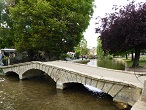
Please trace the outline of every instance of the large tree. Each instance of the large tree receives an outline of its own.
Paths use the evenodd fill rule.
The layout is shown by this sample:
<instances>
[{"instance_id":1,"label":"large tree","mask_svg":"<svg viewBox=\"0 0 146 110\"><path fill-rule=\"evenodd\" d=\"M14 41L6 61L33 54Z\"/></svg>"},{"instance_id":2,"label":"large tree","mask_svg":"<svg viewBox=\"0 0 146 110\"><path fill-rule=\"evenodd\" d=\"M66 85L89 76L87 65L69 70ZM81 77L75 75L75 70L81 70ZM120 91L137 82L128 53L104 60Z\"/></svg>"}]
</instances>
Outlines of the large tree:
<instances>
[{"instance_id":1,"label":"large tree","mask_svg":"<svg viewBox=\"0 0 146 110\"><path fill-rule=\"evenodd\" d=\"M9 16L11 20L13 25L10 27L14 33L14 37L13 41L17 50L24 51L24 50L32 53L33 52L37 50L43 51L50 58L54 56L59 57L60 54L68 51L72 51L74 47L75 46L80 42L83 33L89 24L89 21L92 15L93 11L93 0L17 0L17 1L13 7L9 8L10 13Z\"/></svg>"},{"instance_id":2,"label":"large tree","mask_svg":"<svg viewBox=\"0 0 146 110\"><path fill-rule=\"evenodd\" d=\"M100 28L96 29L96 32L100 32L101 35L100 38L102 41L102 47L105 52L108 52L113 54L125 52L132 49L135 50L135 58L133 63L133 67L137 66L139 65L140 51L144 49L146 49L146 3L141 3L135 4L133 1L126 6L125 6L118 10L120 11L116 11L113 13L108 14L107 16L101 19L102 20L102 24Z\"/></svg>"},{"instance_id":3,"label":"large tree","mask_svg":"<svg viewBox=\"0 0 146 110\"><path fill-rule=\"evenodd\" d=\"M9 4L5 1L9 1L8 0L4 1L5 0L0 0L0 48L10 47L14 46L13 45L11 34L10 29L8 25L9 24L10 26L9 18L7 13L8 9L7 11L7 7Z\"/></svg>"}]
</instances>

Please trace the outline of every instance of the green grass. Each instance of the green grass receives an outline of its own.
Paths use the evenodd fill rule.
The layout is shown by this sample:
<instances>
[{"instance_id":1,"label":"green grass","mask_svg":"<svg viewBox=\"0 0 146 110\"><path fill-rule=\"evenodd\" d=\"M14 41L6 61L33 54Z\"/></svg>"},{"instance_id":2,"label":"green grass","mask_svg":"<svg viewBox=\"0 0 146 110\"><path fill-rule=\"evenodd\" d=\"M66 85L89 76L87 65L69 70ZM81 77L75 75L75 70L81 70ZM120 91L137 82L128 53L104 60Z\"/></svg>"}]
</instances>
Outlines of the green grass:
<instances>
[{"instance_id":1,"label":"green grass","mask_svg":"<svg viewBox=\"0 0 146 110\"><path fill-rule=\"evenodd\" d=\"M131 61L131 58L125 59L127 58L114 58L114 60L102 60L97 62L97 65L100 67L108 68L112 69L121 70L125 70L125 64L126 62L126 67L131 67L133 63L133 61ZM141 57L139 61L139 67L143 67L146 66L146 57Z\"/></svg>"},{"instance_id":2,"label":"green grass","mask_svg":"<svg viewBox=\"0 0 146 110\"><path fill-rule=\"evenodd\" d=\"M143 66L141 67L146 66L146 58L142 57L141 57L139 61L139 66ZM124 60L127 64L128 67L131 67L133 63L133 61L131 61L131 58L127 59L123 58L122 60Z\"/></svg>"}]
</instances>

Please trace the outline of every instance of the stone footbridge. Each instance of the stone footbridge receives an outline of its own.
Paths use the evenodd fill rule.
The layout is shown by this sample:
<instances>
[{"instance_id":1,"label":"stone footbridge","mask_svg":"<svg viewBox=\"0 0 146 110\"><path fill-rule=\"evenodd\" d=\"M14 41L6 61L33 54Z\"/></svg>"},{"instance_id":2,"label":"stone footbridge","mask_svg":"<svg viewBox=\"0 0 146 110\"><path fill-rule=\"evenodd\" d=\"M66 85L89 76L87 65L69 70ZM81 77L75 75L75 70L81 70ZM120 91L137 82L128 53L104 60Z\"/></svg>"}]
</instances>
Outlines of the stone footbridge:
<instances>
[{"instance_id":1,"label":"stone footbridge","mask_svg":"<svg viewBox=\"0 0 146 110\"><path fill-rule=\"evenodd\" d=\"M99 68L95 67L91 67L87 65L73 63L71 62L59 61L47 62L43 62L31 61L33 62L29 62L12 65L0 67L0 71L5 75L9 74L10 72L14 72L19 75L19 78L22 79L28 78L41 75L48 74L56 83L56 88L61 89L65 88L67 86L68 82L69 84L74 83L80 83L84 85L87 85L92 86L101 90L106 93L107 93L112 96L114 101L121 102L123 102L132 106L140 99L142 93L143 87L143 83L146 77L142 76L137 79L133 73L129 73L125 71L112 70L108 69Z\"/></svg>"}]
</instances>

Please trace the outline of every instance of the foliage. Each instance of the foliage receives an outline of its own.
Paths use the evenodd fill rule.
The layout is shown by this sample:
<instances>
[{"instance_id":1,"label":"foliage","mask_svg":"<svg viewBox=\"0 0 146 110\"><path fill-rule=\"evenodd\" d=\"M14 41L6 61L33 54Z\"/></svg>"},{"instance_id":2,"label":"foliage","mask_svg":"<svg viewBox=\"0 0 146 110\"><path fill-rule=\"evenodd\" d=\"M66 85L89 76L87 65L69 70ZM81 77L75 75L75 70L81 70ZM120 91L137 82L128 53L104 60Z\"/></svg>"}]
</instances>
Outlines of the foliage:
<instances>
[{"instance_id":1,"label":"foliage","mask_svg":"<svg viewBox=\"0 0 146 110\"><path fill-rule=\"evenodd\" d=\"M0 14L1 12L2 13L4 6L4 0L0 0ZM0 15L0 20L1 18L1 14Z\"/></svg>"},{"instance_id":2,"label":"foliage","mask_svg":"<svg viewBox=\"0 0 146 110\"><path fill-rule=\"evenodd\" d=\"M63 60L67 57L68 57L70 56L64 53L61 54L59 59L62 60Z\"/></svg>"},{"instance_id":3,"label":"foliage","mask_svg":"<svg viewBox=\"0 0 146 110\"><path fill-rule=\"evenodd\" d=\"M4 48L7 47L11 48L11 47L13 48L14 47L12 39L13 39L12 35L13 37L13 33L14 32L10 31L11 30L10 27L12 24L10 20L8 15L9 11L8 12L8 7L12 5L11 4L15 3L14 2L14 0L0 0L0 25L1 23L0 28L0 48Z\"/></svg>"},{"instance_id":4,"label":"foliage","mask_svg":"<svg viewBox=\"0 0 146 110\"><path fill-rule=\"evenodd\" d=\"M97 55L99 60L104 60L102 59L107 60L111 60L112 59L112 55L111 55L107 52L105 53L102 48L102 40L101 42L100 38L97 39L98 44L97 49Z\"/></svg>"},{"instance_id":5,"label":"foliage","mask_svg":"<svg viewBox=\"0 0 146 110\"><path fill-rule=\"evenodd\" d=\"M4 35L2 25L3 21L2 17L3 13L2 15L4 8L4 0L0 0L0 25L1 23L0 32L0 48L2 48L4 43L3 36Z\"/></svg>"},{"instance_id":6,"label":"foliage","mask_svg":"<svg viewBox=\"0 0 146 110\"><path fill-rule=\"evenodd\" d=\"M61 60L65 60L67 58L71 60L75 59L74 58L72 55L64 53L61 54L59 59Z\"/></svg>"},{"instance_id":7,"label":"foliage","mask_svg":"<svg viewBox=\"0 0 146 110\"><path fill-rule=\"evenodd\" d=\"M113 13L108 14L106 17L101 19L102 21L101 27L95 30L101 34L100 38L102 41L102 47L105 52L108 52L113 54L125 52L125 51L133 49L135 50L135 58L133 64L133 66L138 66L139 64L140 51L146 48L146 30L145 26L146 22L146 3L144 3L134 4L134 2L130 2L128 5L121 8L120 8L118 12L117 11L117 10ZM117 8L118 7L114 8L117 9Z\"/></svg>"},{"instance_id":8,"label":"foliage","mask_svg":"<svg viewBox=\"0 0 146 110\"><path fill-rule=\"evenodd\" d=\"M93 0L61 0L57 1L51 0L17 0L14 6L9 8L9 16L12 24L10 28L14 35L13 40L15 46L18 51L28 51L26 52L33 54L30 56L32 56L39 51L42 51L50 58L54 57L59 58L60 54L65 53L74 49L73 47L77 45L80 41L82 37L82 34L88 26L91 15L92 17L93 9L93 3L92 5Z\"/></svg>"},{"instance_id":9,"label":"foliage","mask_svg":"<svg viewBox=\"0 0 146 110\"><path fill-rule=\"evenodd\" d=\"M79 45L75 47L75 53L80 56L81 55L88 55L89 53L89 49L87 47L87 41L83 38L82 38L79 44L77 44Z\"/></svg>"},{"instance_id":10,"label":"foliage","mask_svg":"<svg viewBox=\"0 0 146 110\"><path fill-rule=\"evenodd\" d=\"M101 38L97 38L97 45L98 43L97 48L97 53L98 59L103 59L104 57L104 52L102 48L102 43L100 42L103 42L99 39Z\"/></svg>"}]
</instances>

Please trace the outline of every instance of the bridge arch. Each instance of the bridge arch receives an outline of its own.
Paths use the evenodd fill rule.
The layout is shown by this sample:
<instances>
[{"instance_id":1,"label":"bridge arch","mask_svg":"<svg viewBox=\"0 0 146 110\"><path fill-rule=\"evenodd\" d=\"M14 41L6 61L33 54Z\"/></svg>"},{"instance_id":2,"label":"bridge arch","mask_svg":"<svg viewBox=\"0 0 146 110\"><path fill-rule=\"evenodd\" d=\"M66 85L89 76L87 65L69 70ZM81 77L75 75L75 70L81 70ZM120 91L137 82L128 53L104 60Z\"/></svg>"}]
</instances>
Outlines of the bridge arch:
<instances>
[{"instance_id":1,"label":"bridge arch","mask_svg":"<svg viewBox=\"0 0 146 110\"><path fill-rule=\"evenodd\" d=\"M46 74L44 71L37 69L31 69L24 71L24 72L21 77L23 77L20 79L30 78L38 76L42 76Z\"/></svg>"},{"instance_id":2,"label":"bridge arch","mask_svg":"<svg viewBox=\"0 0 146 110\"><path fill-rule=\"evenodd\" d=\"M4 75L10 76L14 76L18 77L19 80L19 74L15 73L17 72L10 71L8 72Z\"/></svg>"}]
</instances>

